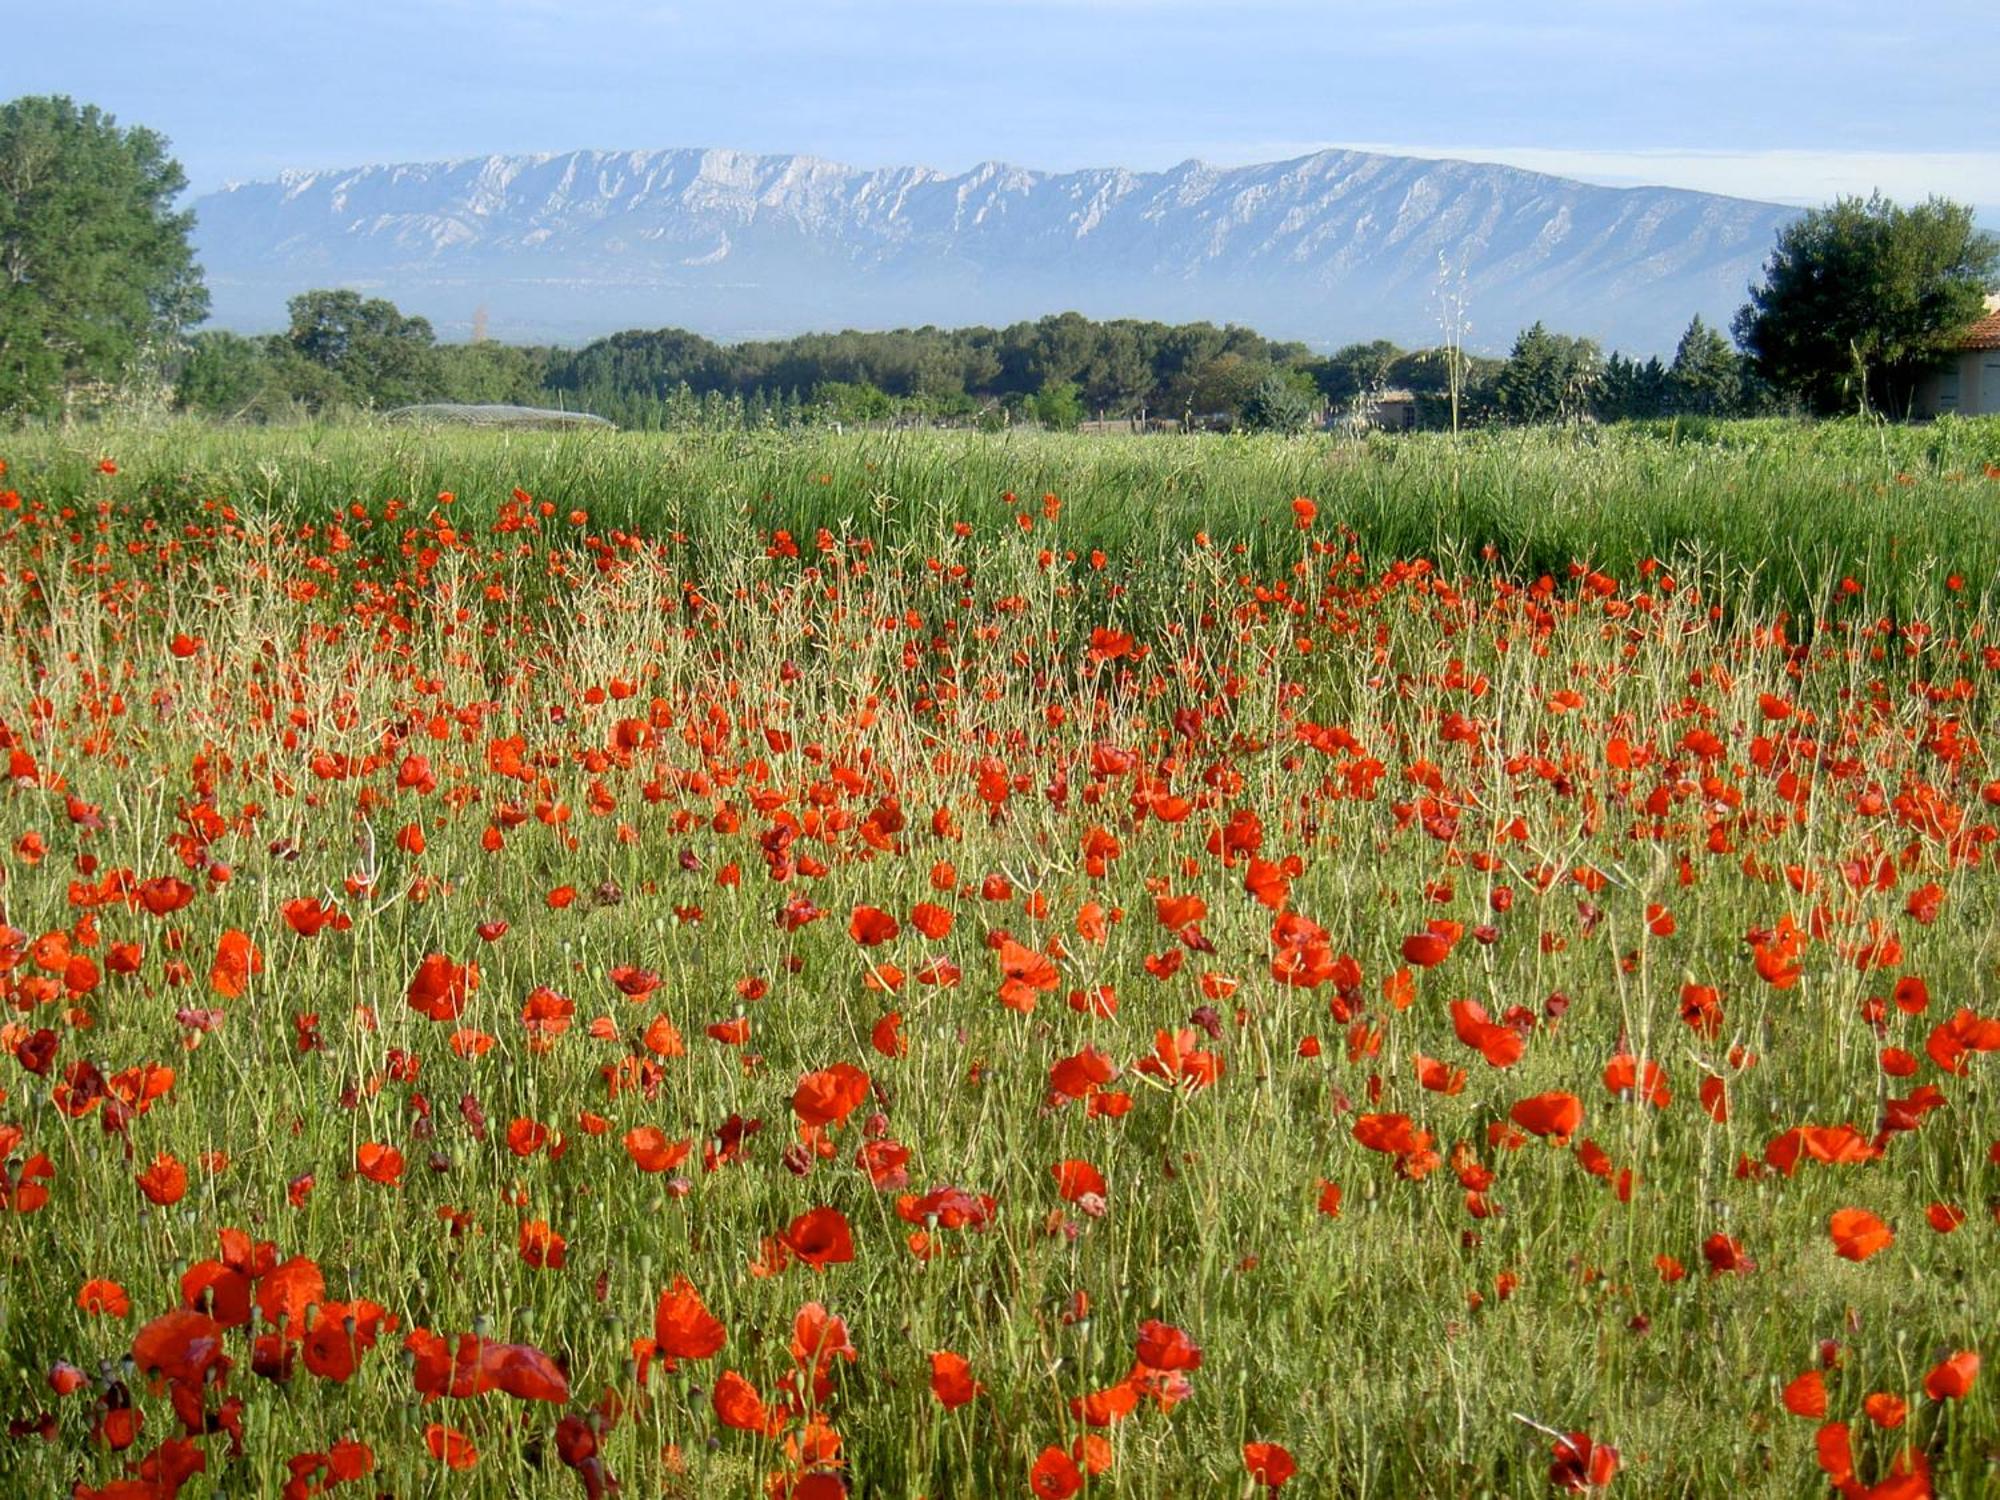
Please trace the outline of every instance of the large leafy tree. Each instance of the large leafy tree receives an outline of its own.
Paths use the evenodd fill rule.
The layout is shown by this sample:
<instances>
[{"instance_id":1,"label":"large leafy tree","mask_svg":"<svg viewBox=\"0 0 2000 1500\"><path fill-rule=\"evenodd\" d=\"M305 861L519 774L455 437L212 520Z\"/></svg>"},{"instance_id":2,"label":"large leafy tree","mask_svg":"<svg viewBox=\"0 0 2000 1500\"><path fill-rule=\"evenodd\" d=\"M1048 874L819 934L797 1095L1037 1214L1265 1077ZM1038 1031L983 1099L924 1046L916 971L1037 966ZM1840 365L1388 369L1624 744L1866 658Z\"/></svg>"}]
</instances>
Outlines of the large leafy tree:
<instances>
[{"instance_id":1,"label":"large leafy tree","mask_svg":"<svg viewBox=\"0 0 2000 1500\"><path fill-rule=\"evenodd\" d=\"M1085 411L1081 392L1075 382L1057 377L1045 380L1030 404L1034 417L1045 426L1062 431L1074 431L1084 419Z\"/></svg>"},{"instance_id":2,"label":"large leafy tree","mask_svg":"<svg viewBox=\"0 0 2000 1500\"><path fill-rule=\"evenodd\" d=\"M206 316L207 298L188 240L194 218L172 208L186 181L161 136L145 128L122 129L100 109L53 96L19 98L0 106L0 412L54 413L79 386L123 383L151 358L160 359L184 329Z\"/></svg>"},{"instance_id":3,"label":"large leafy tree","mask_svg":"<svg viewBox=\"0 0 2000 1500\"><path fill-rule=\"evenodd\" d=\"M1876 195L1869 198L1843 197L1828 207L1809 211L1783 229L1759 284L1735 319L1734 333L1759 376L1821 412L1877 409L1897 413L1907 408L1917 377L1949 349L1956 335L1979 316L2000 265L2000 243L1975 228L1971 208L1935 197L1908 209Z\"/></svg>"},{"instance_id":4,"label":"large leafy tree","mask_svg":"<svg viewBox=\"0 0 2000 1500\"><path fill-rule=\"evenodd\" d=\"M443 382L432 326L423 317L403 314L391 301L363 297L355 291L322 289L306 292L289 300L290 327L285 337L291 354L335 377L339 399L360 406L394 406L436 399Z\"/></svg>"}]
</instances>

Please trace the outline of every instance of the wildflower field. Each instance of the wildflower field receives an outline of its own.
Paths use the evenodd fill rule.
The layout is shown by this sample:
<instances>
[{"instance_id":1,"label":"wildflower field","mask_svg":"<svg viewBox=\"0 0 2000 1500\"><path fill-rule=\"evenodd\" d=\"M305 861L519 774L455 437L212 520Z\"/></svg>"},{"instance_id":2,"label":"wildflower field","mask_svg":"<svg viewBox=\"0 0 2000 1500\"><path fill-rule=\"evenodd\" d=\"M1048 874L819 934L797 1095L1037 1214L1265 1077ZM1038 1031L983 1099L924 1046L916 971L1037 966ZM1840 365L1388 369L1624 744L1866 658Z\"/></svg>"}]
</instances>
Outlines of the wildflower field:
<instances>
[{"instance_id":1,"label":"wildflower field","mask_svg":"<svg viewBox=\"0 0 2000 1500\"><path fill-rule=\"evenodd\" d=\"M404 431L94 431L0 437L0 995L0 1493L29 1495L948 1496L1988 1496L1999 1484L2000 1120L2000 422L1915 429L1769 425L1360 442L947 435L429 435Z\"/></svg>"}]
</instances>

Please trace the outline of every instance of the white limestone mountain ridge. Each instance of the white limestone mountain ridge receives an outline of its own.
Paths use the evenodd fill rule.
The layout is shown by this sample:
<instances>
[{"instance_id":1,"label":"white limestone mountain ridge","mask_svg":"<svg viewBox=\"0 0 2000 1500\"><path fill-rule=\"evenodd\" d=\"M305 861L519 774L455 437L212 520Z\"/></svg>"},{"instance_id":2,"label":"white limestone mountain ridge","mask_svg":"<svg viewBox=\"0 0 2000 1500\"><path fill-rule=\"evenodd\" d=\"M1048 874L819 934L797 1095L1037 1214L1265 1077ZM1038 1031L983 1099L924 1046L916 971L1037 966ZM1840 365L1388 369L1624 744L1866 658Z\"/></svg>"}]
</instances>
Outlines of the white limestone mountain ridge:
<instances>
[{"instance_id":1,"label":"white limestone mountain ridge","mask_svg":"<svg viewBox=\"0 0 2000 1500\"><path fill-rule=\"evenodd\" d=\"M236 184L196 201L196 239L220 325L256 331L283 326L285 298L312 286L349 285L431 318L444 337L463 333L481 307L496 338L575 342L623 328L677 326L727 340L849 327L1000 324L1071 308L1095 316L1235 322L1323 347L1380 335L1411 346L1439 342L1445 292L1462 297L1471 346L1500 351L1534 319L1633 353L1667 352L1693 313L1725 326L1794 209L1679 189L1601 187L1501 166L1333 150L1271 164L1220 169L1194 160L1156 173L1112 168L1050 173L990 162L955 175L917 166L863 170L808 156L694 150L592 151L285 173L273 180Z\"/></svg>"}]
</instances>

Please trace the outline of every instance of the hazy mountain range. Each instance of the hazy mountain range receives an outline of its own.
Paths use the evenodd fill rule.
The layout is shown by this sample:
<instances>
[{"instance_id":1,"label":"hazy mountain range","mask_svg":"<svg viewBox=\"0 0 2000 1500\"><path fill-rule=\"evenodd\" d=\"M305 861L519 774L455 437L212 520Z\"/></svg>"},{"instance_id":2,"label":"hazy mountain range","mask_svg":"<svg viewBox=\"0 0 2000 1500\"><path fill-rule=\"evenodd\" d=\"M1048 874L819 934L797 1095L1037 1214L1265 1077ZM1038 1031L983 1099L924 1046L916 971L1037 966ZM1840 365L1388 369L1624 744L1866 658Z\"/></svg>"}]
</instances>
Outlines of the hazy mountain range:
<instances>
[{"instance_id":1,"label":"hazy mountain range","mask_svg":"<svg viewBox=\"0 0 2000 1500\"><path fill-rule=\"evenodd\" d=\"M444 338L465 336L481 308L494 338L574 343L622 328L678 326L727 340L850 327L1001 324L1071 308L1095 317L1233 321L1323 347L1380 335L1411 346L1438 342L1453 299L1462 302L1471 346L1500 351L1534 319L1630 352L1668 352L1693 313L1726 327L1792 208L1671 188L1609 188L1498 166L1333 150L1274 164L1219 169L1193 160L1159 173L1106 168L1052 174L992 162L955 175L914 166L864 170L812 157L690 149L513 156L286 174L231 186L197 200L197 242L219 325L255 332L283 327L285 298L313 286L352 286L429 317Z\"/></svg>"}]
</instances>

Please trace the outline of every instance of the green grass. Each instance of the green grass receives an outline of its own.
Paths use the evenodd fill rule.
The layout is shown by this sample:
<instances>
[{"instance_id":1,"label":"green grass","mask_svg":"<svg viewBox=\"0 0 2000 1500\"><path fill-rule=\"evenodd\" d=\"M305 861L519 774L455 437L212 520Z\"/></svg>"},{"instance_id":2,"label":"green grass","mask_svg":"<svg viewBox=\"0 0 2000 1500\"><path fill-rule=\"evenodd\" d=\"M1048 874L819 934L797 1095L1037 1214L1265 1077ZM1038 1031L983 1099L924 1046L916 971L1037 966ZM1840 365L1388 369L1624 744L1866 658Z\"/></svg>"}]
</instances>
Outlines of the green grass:
<instances>
[{"instance_id":1,"label":"green grass","mask_svg":"<svg viewBox=\"0 0 2000 1500\"><path fill-rule=\"evenodd\" d=\"M1364 443L1272 438L1077 438L1037 433L493 434L374 428L227 430L195 425L113 434L21 435L8 448L21 484L50 499L94 493L92 466L111 448L124 471L118 492L171 517L218 495L284 519L322 519L340 508L398 498L423 506L441 489L459 493L464 515L488 516L517 485L564 513L583 507L599 528L681 529L698 548L739 517L806 537L822 526L929 544L940 520L967 520L988 534L1009 520L1000 495L1058 493L1071 511L1065 541L1145 562L1177 551L1196 530L1250 547L1250 567L1268 566L1274 509L1298 494L1313 497L1367 558L1439 556L1526 580L1581 560L1627 580L1642 561L1754 575L1750 593L1808 618L1840 577L1871 578L1875 607L1897 616L1929 607L1954 572L1977 590L2000 575L2000 487L1984 471L2000 463L2000 418L1907 427L1861 423L1711 422L1560 431L1503 430L1466 436L1377 437Z\"/></svg>"}]
</instances>

